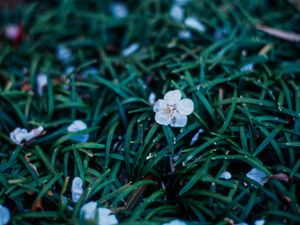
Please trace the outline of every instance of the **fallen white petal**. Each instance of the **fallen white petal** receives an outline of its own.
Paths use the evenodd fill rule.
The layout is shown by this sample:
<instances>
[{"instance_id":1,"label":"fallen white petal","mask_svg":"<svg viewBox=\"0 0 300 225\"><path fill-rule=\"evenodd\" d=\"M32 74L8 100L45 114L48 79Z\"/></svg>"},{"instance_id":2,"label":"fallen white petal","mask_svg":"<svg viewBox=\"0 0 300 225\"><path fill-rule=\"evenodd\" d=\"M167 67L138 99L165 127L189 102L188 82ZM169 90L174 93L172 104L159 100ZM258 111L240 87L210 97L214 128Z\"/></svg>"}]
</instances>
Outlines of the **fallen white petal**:
<instances>
[{"instance_id":1,"label":"fallen white petal","mask_svg":"<svg viewBox=\"0 0 300 225\"><path fill-rule=\"evenodd\" d=\"M111 225L118 224L118 221L115 215L113 214L112 214L111 210L110 210L106 208L98 208L98 225Z\"/></svg>"},{"instance_id":2,"label":"fallen white petal","mask_svg":"<svg viewBox=\"0 0 300 225\"><path fill-rule=\"evenodd\" d=\"M67 127L68 132L75 133L80 131L83 130L87 129L87 126L83 121L79 120L75 120L72 124ZM71 139L75 141L82 142L86 142L89 138L89 134L87 133L83 133L85 134L79 134L75 136L72 136Z\"/></svg>"},{"instance_id":3,"label":"fallen white petal","mask_svg":"<svg viewBox=\"0 0 300 225\"><path fill-rule=\"evenodd\" d=\"M174 118L171 121L170 125L173 127L184 127L187 123L187 116L179 114L180 113L176 113Z\"/></svg>"},{"instance_id":4,"label":"fallen white petal","mask_svg":"<svg viewBox=\"0 0 300 225\"><path fill-rule=\"evenodd\" d=\"M113 16L113 17L121 19L122 18L124 18L128 16L128 10L126 5L122 3L118 3L120 2L111 4L110 9L111 13Z\"/></svg>"},{"instance_id":5,"label":"fallen white petal","mask_svg":"<svg viewBox=\"0 0 300 225\"><path fill-rule=\"evenodd\" d=\"M173 105L179 102L181 98L181 96L182 96L180 91L178 90L171 90L173 91L169 91L164 95L164 99L169 105Z\"/></svg>"},{"instance_id":6,"label":"fallen white petal","mask_svg":"<svg viewBox=\"0 0 300 225\"><path fill-rule=\"evenodd\" d=\"M57 48L56 52L57 58L63 63L67 63L71 60L72 56L72 54L71 50L63 45L61 45Z\"/></svg>"},{"instance_id":7,"label":"fallen white petal","mask_svg":"<svg viewBox=\"0 0 300 225\"><path fill-rule=\"evenodd\" d=\"M126 57L132 54L136 51L137 51L140 46L138 43L134 43L132 44L126 48L122 51L122 56Z\"/></svg>"},{"instance_id":8,"label":"fallen white petal","mask_svg":"<svg viewBox=\"0 0 300 225\"><path fill-rule=\"evenodd\" d=\"M97 208L97 203L93 201L89 202L82 206L81 210L80 211L80 217L86 220L94 220L96 216Z\"/></svg>"},{"instance_id":9,"label":"fallen white petal","mask_svg":"<svg viewBox=\"0 0 300 225\"><path fill-rule=\"evenodd\" d=\"M19 128L15 128L10 134L10 138L15 144L20 145L22 144L22 141L24 141L26 136L28 133L29 132L25 129L22 129L18 127Z\"/></svg>"},{"instance_id":10,"label":"fallen white petal","mask_svg":"<svg viewBox=\"0 0 300 225\"><path fill-rule=\"evenodd\" d=\"M184 11L182 7L176 4L172 5L172 6L170 10L170 15L176 22L177 20L177 22L182 20L184 16Z\"/></svg>"},{"instance_id":11,"label":"fallen white petal","mask_svg":"<svg viewBox=\"0 0 300 225\"><path fill-rule=\"evenodd\" d=\"M72 194L72 201L77 203L80 198L83 192L83 187L82 189L83 182L81 178L79 177L75 177L72 182L71 192Z\"/></svg>"},{"instance_id":12,"label":"fallen white petal","mask_svg":"<svg viewBox=\"0 0 300 225\"><path fill-rule=\"evenodd\" d=\"M10 25L6 25L4 29L4 35L8 40L15 41L20 35L22 31L21 32L21 27L18 25L12 24Z\"/></svg>"},{"instance_id":13,"label":"fallen white petal","mask_svg":"<svg viewBox=\"0 0 300 225\"><path fill-rule=\"evenodd\" d=\"M186 223L182 221L178 220L173 220L168 223L164 223L163 225L186 225Z\"/></svg>"},{"instance_id":14,"label":"fallen white petal","mask_svg":"<svg viewBox=\"0 0 300 225\"><path fill-rule=\"evenodd\" d=\"M193 137L190 143L190 145L191 145L195 144L199 137L200 133L204 132L202 131L204 130L200 128L198 131Z\"/></svg>"},{"instance_id":15,"label":"fallen white petal","mask_svg":"<svg viewBox=\"0 0 300 225\"><path fill-rule=\"evenodd\" d=\"M40 135L41 133L44 129L41 125L40 127L33 129L29 132L26 129L16 128L10 133L10 138L15 144L19 145L23 145L23 142L26 141L28 142L34 138Z\"/></svg>"},{"instance_id":16,"label":"fallen white petal","mask_svg":"<svg viewBox=\"0 0 300 225\"><path fill-rule=\"evenodd\" d=\"M189 17L185 19L185 22L186 26L187 26L200 32L205 32L205 26L199 21L193 17Z\"/></svg>"},{"instance_id":17,"label":"fallen white petal","mask_svg":"<svg viewBox=\"0 0 300 225\"><path fill-rule=\"evenodd\" d=\"M261 219L262 220L256 220L254 223L254 225L264 225L266 223L265 220Z\"/></svg>"},{"instance_id":18,"label":"fallen white petal","mask_svg":"<svg viewBox=\"0 0 300 225\"><path fill-rule=\"evenodd\" d=\"M41 126L37 127L39 128L32 129L29 133L26 133L28 134L24 136L26 137L24 137L27 142L28 142L36 137L38 137L44 130L45 129Z\"/></svg>"},{"instance_id":19,"label":"fallen white petal","mask_svg":"<svg viewBox=\"0 0 300 225\"><path fill-rule=\"evenodd\" d=\"M265 181L265 180L267 176L264 172L259 170L255 168L251 169L246 175L247 177L257 182L257 183L261 183L259 184L264 185Z\"/></svg>"},{"instance_id":20,"label":"fallen white petal","mask_svg":"<svg viewBox=\"0 0 300 225\"><path fill-rule=\"evenodd\" d=\"M87 126L83 121L79 120L75 120L72 124L68 126L67 130L70 132L77 132L83 130L87 128Z\"/></svg>"},{"instance_id":21,"label":"fallen white petal","mask_svg":"<svg viewBox=\"0 0 300 225\"><path fill-rule=\"evenodd\" d=\"M148 99L149 103L152 105L155 103L156 97L155 93L151 92Z\"/></svg>"},{"instance_id":22,"label":"fallen white petal","mask_svg":"<svg viewBox=\"0 0 300 225\"><path fill-rule=\"evenodd\" d=\"M93 67L90 68L86 70L82 73L83 78L84 78L88 79L89 78L97 75L98 73L98 69Z\"/></svg>"},{"instance_id":23,"label":"fallen white petal","mask_svg":"<svg viewBox=\"0 0 300 225\"><path fill-rule=\"evenodd\" d=\"M10 219L10 210L9 212L8 208L4 207L5 206L0 205L0 225L4 225L8 223Z\"/></svg>"},{"instance_id":24,"label":"fallen white petal","mask_svg":"<svg viewBox=\"0 0 300 225\"><path fill-rule=\"evenodd\" d=\"M178 37L183 40L187 40L191 38L192 37L192 33L190 31L184 30L182 30L178 32Z\"/></svg>"},{"instance_id":25,"label":"fallen white petal","mask_svg":"<svg viewBox=\"0 0 300 225\"><path fill-rule=\"evenodd\" d=\"M176 107L178 111L181 115L190 115L194 110L194 104L192 100L190 99L184 99L180 100L177 104Z\"/></svg>"},{"instance_id":26,"label":"fallen white petal","mask_svg":"<svg viewBox=\"0 0 300 225\"><path fill-rule=\"evenodd\" d=\"M67 75L71 74L71 73L75 72L75 69L77 69L73 66L68 66L65 70L64 74L65 73Z\"/></svg>"},{"instance_id":27,"label":"fallen white petal","mask_svg":"<svg viewBox=\"0 0 300 225\"><path fill-rule=\"evenodd\" d=\"M221 173L220 178L223 179L228 180L232 178L232 176L230 172L226 171L225 171Z\"/></svg>"},{"instance_id":28,"label":"fallen white petal","mask_svg":"<svg viewBox=\"0 0 300 225\"><path fill-rule=\"evenodd\" d=\"M253 71L254 65L252 64L247 64L243 66L242 66L240 70L242 72L244 72Z\"/></svg>"},{"instance_id":29,"label":"fallen white petal","mask_svg":"<svg viewBox=\"0 0 300 225\"><path fill-rule=\"evenodd\" d=\"M40 73L39 75L38 73L37 80L37 92L39 96L42 96L44 87L46 87L48 82L48 78L46 74Z\"/></svg>"},{"instance_id":30,"label":"fallen white petal","mask_svg":"<svg viewBox=\"0 0 300 225\"><path fill-rule=\"evenodd\" d=\"M164 112L160 111L156 112L155 116L155 120L158 124L163 125L169 125L171 122L172 117L168 114Z\"/></svg>"}]
</instances>

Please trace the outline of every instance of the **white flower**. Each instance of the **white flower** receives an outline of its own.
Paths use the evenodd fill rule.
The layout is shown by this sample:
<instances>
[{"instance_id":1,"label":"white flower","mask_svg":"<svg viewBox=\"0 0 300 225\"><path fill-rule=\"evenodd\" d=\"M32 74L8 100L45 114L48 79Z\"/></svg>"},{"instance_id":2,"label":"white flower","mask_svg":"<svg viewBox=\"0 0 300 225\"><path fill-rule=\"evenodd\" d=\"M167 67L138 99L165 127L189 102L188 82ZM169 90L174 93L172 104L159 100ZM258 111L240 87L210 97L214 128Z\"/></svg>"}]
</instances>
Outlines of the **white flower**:
<instances>
[{"instance_id":1,"label":"white flower","mask_svg":"<svg viewBox=\"0 0 300 225\"><path fill-rule=\"evenodd\" d=\"M18 127L13 130L10 134L10 138L15 144L19 145L23 145L24 140L25 141L28 142L34 138L40 135L44 129L41 125L40 127L33 129L29 132L28 133L27 129L22 129Z\"/></svg>"},{"instance_id":2,"label":"white flower","mask_svg":"<svg viewBox=\"0 0 300 225\"><path fill-rule=\"evenodd\" d=\"M168 91L164 96L164 99L160 99L156 101L153 107L153 111L156 112L155 117L155 119L158 124L165 125L169 125L169 124L173 127L183 127L186 125L187 121L187 115L189 115L193 112L194 108L194 105L192 100L188 99L181 99L181 92L178 90Z\"/></svg>"},{"instance_id":3,"label":"white flower","mask_svg":"<svg viewBox=\"0 0 300 225\"><path fill-rule=\"evenodd\" d=\"M187 4L192 0L175 0L175 4L181 5L182 6Z\"/></svg>"},{"instance_id":4,"label":"white flower","mask_svg":"<svg viewBox=\"0 0 300 225\"><path fill-rule=\"evenodd\" d=\"M264 184L266 181L267 176L264 172L259 170L255 168L251 169L246 175L247 177L253 180L262 185L264 185Z\"/></svg>"},{"instance_id":5,"label":"white flower","mask_svg":"<svg viewBox=\"0 0 300 225\"><path fill-rule=\"evenodd\" d=\"M253 71L254 65L252 64L247 64L243 66L242 66L240 70L242 72L246 72Z\"/></svg>"},{"instance_id":6,"label":"white flower","mask_svg":"<svg viewBox=\"0 0 300 225\"><path fill-rule=\"evenodd\" d=\"M67 62L71 61L72 55L72 53L70 49L63 45L62 45L58 46L58 47L56 51L56 55L59 60L63 63L69 63Z\"/></svg>"},{"instance_id":7,"label":"white flower","mask_svg":"<svg viewBox=\"0 0 300 225\"><path fill-rule=\"evenodd\" d=\"M232 176L230 172L226 171L225 171L221 173L220 178L223 179L228 180L232 178Z\"/></svg>"},{"instance_id":8,"label":"white flower","mask_svg":"<svg viewBox=\"0 0 300 225\"><path fill-rule=\"evenodd\" d=\"M204 25L199 21L195 18L193 17L189 17L185 19L185 25L189 27L190 28L191 28L200 32L205 32L205 30L206 30Z\"/></svg>"},{"instance_id":9,"label":"white flower","mask_svg":"<svg viewBox=\"0 0 300 225\"><path fill-rule=\"evenodd\" d=\"M174 20L178 22L182 20L184 16L184 11L182 7L178 5L175 4L173 5L172 6L169 13L170 15Z\"/></svg>"},{"instance_id":10,"label":"white flower","mask_svg":"<svg viewBox=\"0 0 300 225\"><path fill-rule=\"evenodd\" d=\"M69 133L74 133L87 129L87 125L82 121L80 120L76 120L70 125L69 125L67 129ZM89 134L87 133L83 134L81 134L74 136L71 137L72 140L80 142L86 142L89 138Z\"/></svg>"},{"instance_id":11,"label":"white flower","mask_svg":"<svg viewBox=\"0 0 300 225\"><path fill-rule=\"evenodd\" d=\"M193 137L190 143L190 145L191 145L195 144L199 137L200 133L204 132L202 131L204 130L200 128L198 131Z\"/></svg>"},{"instance_id":12,"label":"white flower","mask_svg":"<svg viewBox=\"0 0 300 225\"><path fill-rule=\"evenodd\" d=\"M115 215L112 214L111 210L110 210L106 208L97 208L97 203L92 201L84 205L81 209L80 213L80 217L85 219L86 220L96 220L97 218L97 225L111 225L118 224L118 221Z\"/></svg>"},{"instance_id":13,"label":"white flower","mask_svg":"<svg viewBox=\"0 0 300 225\"><path fill-rule=\"evenodd\" d=\"M186 223L182 221L178 220L173 220L168 223L164 223L163 225L186 225Z\"/></svg>"},{"instance_id":14,"label":"white flower","mask_svg":"<svg viewBox=\"0 0 300 225\"><path fill-rule=\"evenodd\" d=\"M254 223L254 225L264 225L266 223L265 220L261 219L260 220L256 220Z\"/></svg>"},{"instance_id":15,"label":"white flower","mask_svg":"<svg viewBox=\"0 0 300 225\"><path fill-rule=\"evenodd\" d=\"M46 74L40 73L39 75L38 73L37 80L37 92L39 96L42 96L43 92L43 88L47 86L48 80L48 78Z\"/></svg>"},{"instance_id":16,"label":"white flower","mask_svg":"<svg viewBox=\"0 0 300 225\"><path fill-rule=\"evenodd\" d=\"M118 2L119 3L114 3L110 5L110 9L111 13L113 16L113 17L121 19L127 17L128 15L128 10L126 5L122 3Z\"/></svg>"},{"instance_id":17,"label":"white flower","mask_svg":"<svg viewBox=\"0 0 300 225\"><path fill-rule=\"evenodd\" d=\"M81 178L79 177L75 177L72 182L71 193L72 191L72 201L77 203L80 198L83 192L83 187L82 189L83 182Z\"/></svg>"},{"instance_id":18,"label":"white flower","mask_svg":"<svg viewBox=\"0 0 300 225\"><path fill-rule=\"evenodd\" d=\"M136 51L137 51L140 46L138 43L134 43L132 44L126 48L122 51L122 56L126 57L132 54Z\"/></svg>"},{"instance_id":19,"label":"white flower","mask_svg":"<svg viewBox=\"0 0 300 225\"><path fill-rule=\"evenodd\" d=\"M20 36L22 32L22 28L18 25L14 24L9 24L11 25L6 25L4 29L4 34L5 38L6 38L11 41L16 41Z\"/></svg>"},{"instance_id":20,"label":"white flower","mask_svg":"<svg viewBox=\"0 0 300 225\"><path fill-rule=\"evenodd\" d=\"M178 32L178 35L179 39L186 40L190 39L192 37L192 33L190 31L184 30L182 30Z\"/></svg>"},{"instance_id":21,"label":"white flower","mask_svg":"<svg viewBox=\"0 0 300 225\"><path fill-rule=\"evenodd\" d=\"M10 219L10 210L9 212L8 208L4 207L5 206L0 205L0 225L4 225L8 223Z\"/></svg>"},{"instance_id":22,"label":"white flower","mask_svg":"<svg viewBox=\"0 0 300 225\"><path fill-rule=\"evenodd\" d=\"M149 103L152 105L155 103L156 97L155 93L151 92L148 99Z\"/></svg>"}]
</instances>

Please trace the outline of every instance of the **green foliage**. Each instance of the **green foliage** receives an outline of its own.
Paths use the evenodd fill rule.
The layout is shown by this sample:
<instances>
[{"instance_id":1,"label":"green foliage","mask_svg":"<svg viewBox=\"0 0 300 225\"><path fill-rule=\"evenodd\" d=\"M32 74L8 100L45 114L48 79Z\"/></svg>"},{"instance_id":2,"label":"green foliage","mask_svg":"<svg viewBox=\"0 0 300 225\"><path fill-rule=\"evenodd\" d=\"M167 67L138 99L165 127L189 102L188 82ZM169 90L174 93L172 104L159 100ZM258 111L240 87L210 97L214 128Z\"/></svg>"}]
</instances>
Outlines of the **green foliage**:
<instances>
[{"instance_id":1,"label":"green foliage","mask_svg":"<svg viewBox=\"0 0 300 225\"><path fill-rule=\"evenodd\" d=\"M170 1L156 0L128 1L129 16L122 19L113 18L109 12L109 0L90 1L65 0L61 1L30 1L18 7L0 12L0 29L9 23L22 23L27 37L19 43L11 43L1 36L0 44L0 203L9 208L12 214L11 224L79 224L78 214L82 205L91 200L97 201L100 206L112 209L123 224L162 224L176 218L196 224L228 224L224 218L232 219L237 223L245 221L250 223L263 217L270 224L299 224L300 134L299 44L283 41L257 30L254 25L261 23L274 27L299 33L299 12L285 0L238 1L220 0L193 1L184 7L186 14L196 16L206 27L206 33L193 32L190 40L178 39L178 31L186 28L184 24L175 22L169 17ZM148 97L152 91L160 98L170 89L180 89L184 95L194 101L195 111L188 118L188 125L181 129L161 126L156 123ZM30 129L39 125L45 128L44 134L23 147L14 145L9 136L11 131L18 126ZM73 134L68 134L66 127L77 118L87 122L90 138L88 143L75 143L70 140ZM68 64L75 66L75 72L65 74L66 66L57 59L56 50L59 45L65 45L72 50L72 61ZM285 174L289 181L283 181L276 176L270 177L263 187L245 176L254 167L269 175ZM78 203L73 203L71 197L71 181L77 175L84 180L84 192ZM36 94L36 78L40 71L48 75L48 85L41 97ZM134 42L139 42L141 47L129 57L123 57L120 51ZM232 180L223 180L218 177L225 169L232 174ZM189 143L200 128L204 130L194 144ZM240 71L246 64L254 64L253 71ZM97 69L97 73L82 74L92 66ZM268 50L262 53L262 49L267 46ZM25 86L32 89L24 91Z\"/></svg>"}]
</instances>

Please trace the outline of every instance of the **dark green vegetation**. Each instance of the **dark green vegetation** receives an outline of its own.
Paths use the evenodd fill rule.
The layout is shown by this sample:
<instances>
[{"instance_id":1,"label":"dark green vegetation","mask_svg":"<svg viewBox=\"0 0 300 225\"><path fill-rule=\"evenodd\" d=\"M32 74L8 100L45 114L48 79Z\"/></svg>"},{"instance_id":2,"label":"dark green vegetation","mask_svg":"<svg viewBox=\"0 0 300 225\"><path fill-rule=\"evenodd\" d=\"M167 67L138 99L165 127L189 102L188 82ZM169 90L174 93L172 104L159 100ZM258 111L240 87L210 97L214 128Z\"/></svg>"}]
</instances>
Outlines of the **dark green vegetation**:
<instances>
[{"instance_id":1,"label":"dark green vegetation","mask_svg":"<svg viewBox=\"0 0 300 225\"><path fill-rule=\"evenodd\" d=\"M299 55L300 45L273 37L255 28L257 23L281 29L300 33L300 15L296 8L286 0L195 1L185 6L185 14L196 16L206 27L206 33L193 32L191 40L178 40L178 31L184 29L184 24L175 22L169 16L170 2L161 0L128 1L129 17L122 19L114 19L109 12L109 1L42 1L38 3L27 3L13 9L0 11L0 29L9 23L22 23L26 34L22 41L14 44L0 37L0 203L9 208L12 214L11 224L77 224L80 207L87 201L94 200L103 206L113 210L120 221L134 224L160 224L174 218L206 224L228 224L224 218L251 223L262 217L270 224L299 224L300 150L300 89L298 76L300 72ZM148 102L149 93L154 92L160 99L168 90L179 89L195 103L195 112L188 117L188 125L182 129L159 126L155 121L152 107ZM10 141L9 134L16 127L33 128L39 125L44 126L46 133L24 147L16 146ZM76 119L81 119L87 123L90 134L90 142L78 144L72 142L66 132L66 126ZM73 52L72 65L76 66L76 72L63 76L66 66L56 59L56 49L62 43ZM254 166L269 175L281 174L272 178L262 187L245 176ZM77 205L71 201L71 182L74 176L80 176L84 181L84 193ZM41 72L48 74L48 85L42 97L36 95L36 75ZM122 57L120 51L134 42L140 43L141 47L129 57ZM98 68L98 73L86 77L79 75L91 66ZM217 178L224 169L231 172L233 178L227 181ZM201 127L204 131L194 144L190 146L191 140ZM240 68L249 63L254 65L254 70L241 72ZM226 32L218 32L219 39L215 40L216 32L225 28ZM68 81L69 89L64 88ZM150 152L152 159L147 158Z\"/></svg>"}]
</instances>

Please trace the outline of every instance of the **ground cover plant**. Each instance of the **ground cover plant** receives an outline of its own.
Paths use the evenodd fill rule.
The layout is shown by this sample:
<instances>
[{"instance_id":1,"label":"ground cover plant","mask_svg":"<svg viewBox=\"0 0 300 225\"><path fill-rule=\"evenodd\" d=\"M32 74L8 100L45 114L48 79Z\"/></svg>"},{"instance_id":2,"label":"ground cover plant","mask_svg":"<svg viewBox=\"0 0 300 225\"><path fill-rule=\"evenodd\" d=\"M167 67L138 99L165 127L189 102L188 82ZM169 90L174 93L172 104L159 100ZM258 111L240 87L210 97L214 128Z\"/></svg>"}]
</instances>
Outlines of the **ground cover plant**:
<instances>
[{"instance_id":1,"label":"ground cover plant","mask_svg":"<svg viewBox=\"0 0 300 225\"><path fill-rule=\"evenodd\" d=\"M74 0L45 0L41 1L11 1L0 3L0 224L112 224L118 222L124 224L256 224L299 224L300 134L299 44L300 16L297 1L279 0L210 0L178 1L152 0L115 2L107 0L84 1ZM86 214L92 211L94 218L86 219Z\"/></svg>"}]
</instances>

